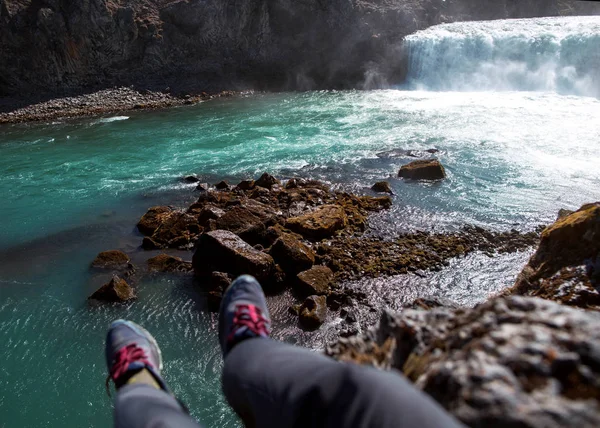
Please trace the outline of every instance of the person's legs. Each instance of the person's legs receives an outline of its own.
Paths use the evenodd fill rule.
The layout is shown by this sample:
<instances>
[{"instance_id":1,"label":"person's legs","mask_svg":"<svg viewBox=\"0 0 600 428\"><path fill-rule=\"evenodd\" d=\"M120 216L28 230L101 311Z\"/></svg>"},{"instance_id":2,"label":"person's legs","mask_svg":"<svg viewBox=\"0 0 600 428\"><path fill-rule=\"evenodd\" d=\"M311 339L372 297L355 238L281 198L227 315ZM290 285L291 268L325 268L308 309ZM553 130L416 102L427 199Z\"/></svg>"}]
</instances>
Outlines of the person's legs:
<instances>
[{"instance_id":1,"label":"person's legs","mask_svg":"<svg viewBox=\"0 0 600 428\"><path fill-rule=\"evenodd\" d=\"M155 340L148 332L138 325L129 321L118 320L112 324L107 335L106 344L106 360L109 373L109 378L113 380L117 389L117 396L115 401L114 424L116 428L160 428L167 427L198 428L199 426L187 413L182 406L170 392L160 373L162 369L162 360L160 350Z\"/></svg>"},{"instance_id":2,"label":"person's legs","mask_svg":"<svg viewBox=\"0 0 600 428\"><path fill-rule=\"evenodd\" d=\"M260 285L252 277L244 276L236 280L225 293L221 309L219 331L225 362L222 379L223 391L229 403L249 427L288 427L301 426L334 427L414 427L422 428L457 427L462 426L428 396L418 390L399 374L387 373L356 365L337 362L323 355L268 339L269 315Z\"/></svg>"}]
</instances>

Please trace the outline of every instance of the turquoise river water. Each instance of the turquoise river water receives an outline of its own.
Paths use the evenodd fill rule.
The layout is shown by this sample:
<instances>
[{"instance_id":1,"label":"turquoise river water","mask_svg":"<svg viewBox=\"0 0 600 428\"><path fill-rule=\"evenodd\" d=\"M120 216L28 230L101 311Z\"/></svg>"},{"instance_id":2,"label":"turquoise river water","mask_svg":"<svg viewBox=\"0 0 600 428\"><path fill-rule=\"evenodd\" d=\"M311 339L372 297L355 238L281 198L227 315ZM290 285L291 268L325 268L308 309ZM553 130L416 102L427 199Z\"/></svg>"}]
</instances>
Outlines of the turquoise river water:
<instances>
[{"instance_id":1,"label":"turquoise river water","mask_svg":"<svg viewBox=\"0 0 600 428\"><path fill-rule=\"evenodd\" d=\"M219 376L222 365L216 337L216 317L205 310L205 300L191 282L177 277L148 277L138 285L139 300L126 306L91 306L86 299L103 280L89 271L89 263L99 251L117 247L133 254L135 262L148 256L139 250L141 238L133 226L149 206L160 204L184 205L195 199L194 186L180 183L179 177L196 172L207 182L255 177L266 171L282 177L301 176L323 179L342 188L369 193L368 187L376 180L388 178L395 192L393 209L373 217L371 233L390 237L408 230L453 230L469 223L499 230L518 228L526 231L554 219L559 208L572 208L600 199L600 100L579 92L551 88L466 88L463 68L460 88L450 88L426 87L431 77L411 76L422 84L402 89L364 91L263 94L205 102L195 106L117 116L0 127L0 361L0 427L102 427L111 425L111 402L104 390L103 340L108 323L122 316L141 323L154 333L163 349L166 379L205 426L239 426L220 393ZM428 292L471 305L510 282L528 259L525 254L463 264L457 262L430 277ZM449 176L445 181L432 184L409 182L394 178L400 166L429 148L436 148ZM316 348L322 347L324 337L304 335L289 327L276 327L276 337ZM275 300L274 318L285 320L285 297ZM433 49L429 32L423 36L424 48L414 47L416 53ZM585 75L586 85L594 85L593 76Z\"/></svg>"}]
</instances>

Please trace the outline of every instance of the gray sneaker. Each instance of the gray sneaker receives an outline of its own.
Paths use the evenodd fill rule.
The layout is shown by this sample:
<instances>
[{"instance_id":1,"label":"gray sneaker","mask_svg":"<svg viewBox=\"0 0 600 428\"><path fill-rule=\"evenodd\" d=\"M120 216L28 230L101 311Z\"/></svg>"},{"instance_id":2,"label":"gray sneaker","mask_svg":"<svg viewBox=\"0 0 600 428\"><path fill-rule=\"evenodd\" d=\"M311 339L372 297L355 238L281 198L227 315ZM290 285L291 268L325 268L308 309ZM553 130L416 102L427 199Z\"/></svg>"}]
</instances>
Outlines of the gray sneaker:
<instances>
[{"instance_id":1,"label":"gray sneaker","mask_svg":"<svg viewBox=\"0 0 600 428\"><path fill-rule=\"evenodd\" d=\"M269 337L271 321L262 287L254 277L247 275L242 275L232 282L223 295L219 315L219 340L224 358L236 344L248 338Z\"/></svg>"}]
</instances>

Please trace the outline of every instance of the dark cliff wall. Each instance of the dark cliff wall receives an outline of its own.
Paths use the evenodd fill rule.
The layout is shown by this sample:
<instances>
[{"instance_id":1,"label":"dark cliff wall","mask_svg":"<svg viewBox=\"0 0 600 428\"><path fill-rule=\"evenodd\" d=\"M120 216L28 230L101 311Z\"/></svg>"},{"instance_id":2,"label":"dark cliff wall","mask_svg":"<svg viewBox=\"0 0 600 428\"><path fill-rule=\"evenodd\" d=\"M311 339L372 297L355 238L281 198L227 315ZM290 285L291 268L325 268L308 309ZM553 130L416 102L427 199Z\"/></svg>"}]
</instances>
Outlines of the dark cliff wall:
<instances>
[{"instance_id":1,"label":"dark cliff wall","mask_svg":"<svg viewBox=\"0 0 600 428\"><path fill-rule=\"evenodd\" d=\"M385 80L397 81L402 78L401 56L398 51L403 36L430 25L456 20L538 16L577 12L570 3L559 0L244 0L0 0L0 95L78 91L122 84L155 89L170 87L176 91L207 89L298 89L359 87L363 85L376 85Z\"/></svg>"}]
</instances>

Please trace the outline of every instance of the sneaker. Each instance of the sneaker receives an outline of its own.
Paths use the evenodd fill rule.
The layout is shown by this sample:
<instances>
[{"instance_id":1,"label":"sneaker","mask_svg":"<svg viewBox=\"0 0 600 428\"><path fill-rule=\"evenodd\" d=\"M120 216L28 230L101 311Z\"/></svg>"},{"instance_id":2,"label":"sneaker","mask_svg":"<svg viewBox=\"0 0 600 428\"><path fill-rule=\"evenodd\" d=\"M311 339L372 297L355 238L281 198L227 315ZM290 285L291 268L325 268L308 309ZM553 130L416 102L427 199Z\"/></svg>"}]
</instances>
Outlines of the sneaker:
<instances>
[{"instance_id":1,"label":"sneaker","mask_svg":"<svg viewBox=\"0 0 600 428\"><path fill-rule=\"evenodd\" d=\"M269 337L271 321L262 287L254 277L247 275L242 275L232 282L223 295L219 315L219 340L224 358L234 345L248 338Z\"/></svg>"},{"instance_id":2,"label":"sneaker","mask_svg":"<svg viewBox=\"0 0 600 428\"><path fill-rule=\"evenodd\" d=\"M116 320L111 325L107 334L105 351L107 367L109 374L106 381L107 392L110 379L114 382L117 389L124 385L132 376L144 368L148 371L163 390L169 391L161 376L162 364L162 358L160 349L154 337L142 327L133 322L124 320Z\"/></svg>"}]
</instances>

